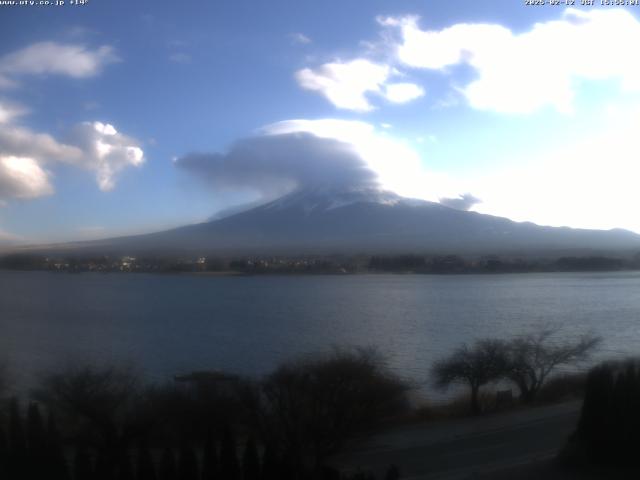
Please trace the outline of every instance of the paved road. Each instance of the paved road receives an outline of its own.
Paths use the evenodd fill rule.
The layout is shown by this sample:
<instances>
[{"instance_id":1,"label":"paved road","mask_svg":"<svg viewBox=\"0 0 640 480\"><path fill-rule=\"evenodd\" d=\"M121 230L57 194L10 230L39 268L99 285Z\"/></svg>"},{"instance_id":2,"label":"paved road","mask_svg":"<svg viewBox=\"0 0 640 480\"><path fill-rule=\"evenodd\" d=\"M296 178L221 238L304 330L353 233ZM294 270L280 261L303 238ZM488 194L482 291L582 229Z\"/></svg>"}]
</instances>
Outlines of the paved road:
<instances>
[{"instance_id":1,"label":"paved road","mask_svg":"<svg viewBox=\"0 0 640 480\"><path fill-rule=\"evenodd\" d=\"M475 473L480 473L551 457L560 449L576 425L580 407L580 402L571 402L552 406L541 407L478 418L417 425L393 429L362 440L347 453L337 458L336 462L346 470L355 470L361 466L363 470L371 470L380 478L391 463L399 465L403 480L450 480L470 477Z\"/></svg>"}]
</instances>

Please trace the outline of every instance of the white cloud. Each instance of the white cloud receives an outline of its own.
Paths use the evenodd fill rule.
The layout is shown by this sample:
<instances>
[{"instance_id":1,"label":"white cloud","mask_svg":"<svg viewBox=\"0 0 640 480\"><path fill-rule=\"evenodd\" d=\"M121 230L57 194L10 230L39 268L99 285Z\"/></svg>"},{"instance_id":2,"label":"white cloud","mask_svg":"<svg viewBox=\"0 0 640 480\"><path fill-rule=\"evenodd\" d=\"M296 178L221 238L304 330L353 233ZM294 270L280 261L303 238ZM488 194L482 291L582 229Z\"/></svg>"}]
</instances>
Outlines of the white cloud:
<instances>
[{"instance_id":1,"label":"white cloud","mask_svg":"<svg viewBox=\"0 0 640 480\"><path fill-rule=\"evenodd\" d=\"M384 94L386 99L394 103L406 103L423 96L425 93L423 88L415 84L409 83L394 83L386 86Z\"/></svg>"},{"instance_id":2,"label":"white cloud","mask_svg":"<svg viewBox=\"0 0 640 480\"><path fill-rule=\"evenodd\" d=\"M296 72L296 79L301 87L310 90L319 92L338 108L363 112L372 111L374 107L366 94L374 94L385 98L392 103L405 103L420 97L425 93L423 88L413 83L387 83L390 77L399 73L387 65L375 63L365 59L356 59L348 62L339 62L327 63L314 70L306 68Z\"/></svg>"},{"instance_id":3,"label":"white cloud","mask_svg":"<svg viewBox=\"0 0 640 480\"><path fill-rule=\"evenodd\" d=\"M460 63L468 59L467 55L473 55L478 51L482 51L498 48L500 42L510 41L511 31L499 25L487 24L458 24L439 31L421 31L417 25L418 17L412 16L398 19L386 19L382 24L386 26L400 27L402 34L402 43L397 46L397 56L401 62L413 67L431 69L440 69Z\"/></svg>"},{"instance_id":4,"label":"white cloud","mask_svg":"<svg viewBox=\"0 0 640 480\"><path fill-rule=\"evenodd\" d=\"M11 198L33 198L50 194L54 191L49 180L49 173L43 166L48 161L65 161L70 158L80 159L82 152L77 147L61 144L48 134L39 134L23 127L15 126L12 121L27 111L23 107L2 102L0 106L0 159L0 204Z\"/></svg>"},{"instance_id":5,"label":"white cloud","mask_svg":"<svg viewBox=\"0 0 640 480\"><path fill-rule=\"evenodd\" d=\"M4 154L23 157L35 158L37 161L45 163L50 162L73 162L78 161L82 158L83 152L78 147L61 143L48 134L40 133L36 133L27 128L11 125L5 125L0 131L0 154Z\"/></svg>"},{"instance_id":6,"label":"white cloud","mask_svg":"<svg viewBox=\"0 0 640 480\"><path fill-rule=\"evenodd\" d=\"M29 112L27 109L19 105L0 101L0 124L7 124L16 118L17 118Z\"/></svg>"},{"instance_id":7,"label":"white cloud","mask_svg":"<svg viewBox=\"0 0 640 480\"><path fill-rule=\"evenodd\" d=\"M308 36L302 33L298 32L294 33L292 33L288 36L292 43L297 44L303 45L311 43L312 41Z\"/></svg>"},{"instance_id":8,"label":"white cloud","mask_svg":"<svg viewBox=\"0 0 640 480\"><path fill-rule=\"evenodd\" d=\"M53 193L53 188L49 182L48 173L32 158L0 155L0 201L10 198L16 198L25 199L34 198Z\"/></svg>"},{"instance_id":9,"label":"white cloud","mask_svg":"<svg viewBox=\"0 0 640 480\"><path fill-rule=\"evenodd\" d=\"M338 108L365 112L374 109L365 95L371 92L380 93L383 85L391 73L390 67L374 63L364 59L356 59L345 63L339 62L327 63L314 70L307 68L297 71L295 76L300 86L306 89L319 92Z\"/></svg>"},{"instance_id":10,"label":"white cloud","mask_svg":"<svg viewBox=\"0 0 640 480\"><path fill-rule=\"evenodd\" d=\"M16 84L14 77L22 75L46 75L50 74L61 75L77 78L85 78L94 76L100 73L104 66L118 60L113 48L106 45L93 49L82 45L70 44L63 44L49 41L32 44L22 49L6 55L0 58L0 87L12 86Z\"/></svg>"},{"instance_id":11,"label":"white cloud","mask_svg":"<svg viewBox=\"0 0 640 480\"><path fill-rule=\"evenodd\" d=\"M135 140L118 132L113 125L97 122L85 122L76 126L73 130L72 137L73 143L82 150L84 156L78 161L76 160L72 162L79 166L96 172L96 180L100 189L104 191L112 190L115 186L116 178L119 172L128 167L140 167L145 161L143 151Z\"/></svg>"},{"instance_id":12,"label":"white cloud","mask_svg":"<svg viewBox=\"0 0 640 480\"><path fill-rule=\"evenodd\" d=\"M637 214L637 207L640 201L636 180L640 177L640 139L636 133L640 122L640 108L634 119L621 123L616 127L578 143L526 159L523 165L493 173L474 179L475 191L484 201L476 210L522 221L531 221L545 225L603 229L626 228L640 233L640 220Z\"/></svg>"},{"instance_id":13,"label":"white cloud","mask_svg":"<svg viewBox=\"0 0 640 480\"><path fill-rule=\"evenodd\" d=\"M25 108L1 100L0 110L0 202L12 198L32 198L53 193L53 188L50 181L51 170L55 165L63 163L94 171L99 188L104 191L113 189L118 172L129 166L140 166L144 161L144 155L136 141L117 132L112 125L97 122L80 124L73 129L70 141L62 142L46 133L39 133L16 124L16 119L27 112ZM48 41L36 43L0 57L0 88L17 85L16 79L23 75L62 75L74 78L84 78L98 75L105 65L119 60L111 46L103 46L93 49L77 44L64 44Z\"/></svg>"},{"instance_id":14,"label":"white cloud","mask_svg":"<svg viewBox=\"0 0 640 480\"><path fill-rule=\"evenodd\" d=\"M73 128L68 142L62 143L48 134L34 132L24 127L7 124L0 130L0 199L21 198L32 198L50 194L54 191L50 181L50 170L57 165L66 164L95 172L97 184L104 192L114 188L117 176L126 167L140 167L144 162L144 155L142 150L134 139L119 133L112 125L99 122L85 122Z\"/></svg>"},{"instance_id":15,"label":"white cloud","mask_svg":"<svg viewBox=\"0 0 640 480\"><path fill-rule=\"evenodd\" d=\"M564 10L561 19L536 24L528 31L518 34L498 24L457 24L441 30L420 30L416 17L378 19L382 26L401 29L402 40L397 46L396 56L400 62L411 67L445 71L449 67L465 63L476 71L478 77L461 89L473 108L509 113L529 113L546 106L551 106L562 112L571 111L577 82L581 79L592 80L619 80L623 89L640 91L640 58L627 46L640 44L640 22L629 12L621 9L601 10L581 10L569 8Z\"/></svg>"}]
</instances>

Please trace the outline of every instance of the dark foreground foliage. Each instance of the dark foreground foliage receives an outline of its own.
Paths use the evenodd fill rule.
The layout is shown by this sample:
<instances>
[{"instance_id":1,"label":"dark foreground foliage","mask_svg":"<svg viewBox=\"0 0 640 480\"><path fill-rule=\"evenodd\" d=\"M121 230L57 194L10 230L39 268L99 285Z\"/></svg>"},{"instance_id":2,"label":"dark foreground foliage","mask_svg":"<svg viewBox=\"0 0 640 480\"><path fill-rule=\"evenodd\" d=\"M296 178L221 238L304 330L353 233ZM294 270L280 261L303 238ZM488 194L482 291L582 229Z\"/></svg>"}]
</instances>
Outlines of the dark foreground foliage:
<instances>
[{"instance_id":1,"label":"dark foreground foliage","mask_svg":"<svg viewBox=\"0 0 640 480\"><path fill-rule=\"evenodd\" d=\"M263 433L276 436L270 440L280 445L298 461L302 461L305 466L320 467L329 455L338 452L345 441L358 432L371 428L379 421L407 410L409 406L406 397L408 386L385 368L383 360L373 349L359 349L354 351L337 350L329 356L307 359L284 364L268 377L262 385L258 410Z\"/></svg>"},{"instance_id":2,"label":"dark foreground foliage","mask_svg":"<svg viewBox=\"0 0 640 480\"><path fill-rule=\"evenodd\" d=\"M640 387L640 360L629 360L624 362L610 362L597 366L590 371L587 378L584 402L578 427L564 453L565 458L600 465L619 467L638 467L638 451L640 451Z\"/></svg>"},{"instance_id":3,"label":"dark foreground foliage","mask_svg":"<svg viewBox=\"0 0 640 480\"><path fill-rule=\"evenodd\" d=\"M381 358L373 350L335 350L332 354L284 364L261 382L215 372L198 372L176 378L172 385L146 385L132 369L119 367L83 367L54 372L44 376L27 406L12 398L0 411L0 479L103 480L228 480L369 479L374 477L360 471L351 478L325 465L328 455L338 451L351 436L374 426L377 421L402 412L407 406L407 385L387 370Z\"/></svg>"}]
</instances>

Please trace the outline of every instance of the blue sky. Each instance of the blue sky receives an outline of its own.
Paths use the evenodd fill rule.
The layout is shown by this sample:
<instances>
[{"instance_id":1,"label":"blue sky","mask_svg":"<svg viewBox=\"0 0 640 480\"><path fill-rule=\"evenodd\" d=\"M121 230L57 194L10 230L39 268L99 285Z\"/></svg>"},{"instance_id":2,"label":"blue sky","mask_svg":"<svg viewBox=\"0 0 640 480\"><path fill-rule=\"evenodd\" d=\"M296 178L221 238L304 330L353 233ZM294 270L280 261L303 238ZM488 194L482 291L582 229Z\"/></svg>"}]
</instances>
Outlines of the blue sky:
<instances>
[{"instance_id":1,"label":"blue sky","mask_svg":"<svg viewBox=\"0 0 640 480\"><path fill-rule=\"evenodd\" d=\"M268 198L305 185L313 168L331 170L326 178L349 175L335 144L346 145L383 186L405 195L436 201L467 195L463 208L549 225L640 230L635 183L638 172L640 112L640 60L634 50L640 42L640 7L526 6L521 1L395 1L303 2L297 1L135 2L90 0L83 5L43 6L0 6L0 243L62 241L150 231L204 220L231 205ZM308 144L326 156L302 152L299 166L282 157L291 137L308 134L322 141Z\"/></svg>"}]
</instances>

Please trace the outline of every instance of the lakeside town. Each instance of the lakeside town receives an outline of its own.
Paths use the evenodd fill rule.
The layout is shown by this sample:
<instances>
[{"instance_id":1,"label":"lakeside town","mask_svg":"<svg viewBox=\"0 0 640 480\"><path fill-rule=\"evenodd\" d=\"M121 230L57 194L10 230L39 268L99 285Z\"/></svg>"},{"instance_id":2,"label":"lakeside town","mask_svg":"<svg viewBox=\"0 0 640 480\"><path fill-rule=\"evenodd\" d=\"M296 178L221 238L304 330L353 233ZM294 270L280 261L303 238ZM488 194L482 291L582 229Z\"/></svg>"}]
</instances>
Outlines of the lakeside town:
<instances>
[{"instance_id":1,"label":"lakeside town","mask_svg":"<svg viewBox=\"0 0 640 480\"><path fill-rule=\"evenodd\" d=\"M501 257L494 255L475 257L466 257L455 255L423 255L411 254L397 255L269 256L222 257L218 256L159 256L155 257L117 256L50 256L16 253L0 257L0 269L61 272L144 273L276 274L346 274L379 273L452 274L596 271L625 271L640 270L640 253L633 256L619 257L597 255L581 256L563 256L555 258L541 258Z\"/></svg>"}]
</instances>

